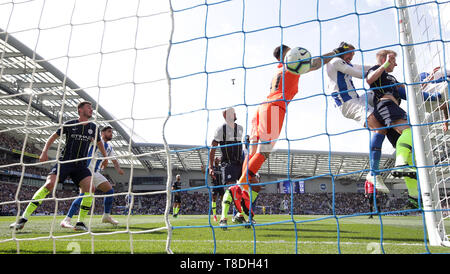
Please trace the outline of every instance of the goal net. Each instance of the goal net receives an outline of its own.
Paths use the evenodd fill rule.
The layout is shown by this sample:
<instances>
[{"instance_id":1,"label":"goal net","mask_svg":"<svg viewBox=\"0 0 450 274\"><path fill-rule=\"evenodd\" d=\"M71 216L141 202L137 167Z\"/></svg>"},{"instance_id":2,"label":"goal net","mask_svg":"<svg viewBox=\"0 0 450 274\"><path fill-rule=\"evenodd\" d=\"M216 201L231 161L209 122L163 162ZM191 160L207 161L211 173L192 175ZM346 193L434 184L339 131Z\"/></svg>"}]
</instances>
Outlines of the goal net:
<instances>
[{"instance_id":1,"label":"goal net","mask_svg":"<svg viewBox=\"0 0 450 274\"><path fill-rule=\"evenodd\" d=\"M445 224L448 223L449 197L449 154L448 115L449 109L448 102L449 94L448 86L449 68L448 41L450 22L447 15L450 11L449 7L439 1L410 0L406 1L397 1L399 8L400 37L402 42L405 66L405 78L410 86L408 99L413 99L408 104L411 123L416 134L414 135L415 159L418 168L418 179L421 190L430 244L435 245L448 245L448 233L445 228ZM438 100L422 97L422 90L438 96Z\"/></svg>"},{"instance_id":2,"label":"goal net","mask_svg":"<svg viewBox=\"0 0 450 274\"><path fill-rule=\"evenodd\" d=\"M412 212L424 213L425 221L418 226L426 232L431 245L445 245L448 241L450 151L448 133L448 73L450 69L448 46L450 7L448 1L404 0L320 1L264 0L171 1L115 0L6 0L0 3L0 212L8 216L0 218L0 253L74 252L93 253L216 253L220 241L220 252L277 253L299 253L308 244L309 252L341 252L341 247L350 252L365 252L374 243L366 243L378 235L382 246L385 239L383 219L387 215L400 215L405 212L395 199L389 199L383 211L369 211L363 194L364 179L371 166L367 152L371 131L341 116L326 87L326 68L301 76L298 95L290 103L283 129L273 153L261 167L261 187L272 190L258 194L258 204L252 204L256 214L269 220L263 223L234 225L229 221L230 229L243 229L232 238L211 217L213 191L226 186L212 186L208 170L211 142L216 128L223 124L222 111L234 106L245 137L251 133L253 115L269 93L269 85L277 65L272 56L274 47L284 44L305 47L315 58L336 48L341 41L354 42L355 60L361 64L373 64L376 50L394 47L405 62L401 65L408 92L408 111L413 129L415 157L423 207ZM57 139L50 150L48 161L39 162L39 155L49 137L67 121L78 118L77 104L85 100L93 102L94 114L91 121L99 127L111 125L114 131L112 146L116 155L104 158L94 155L74 161L107 159L110 165L104 177L115 187L113 195L96 190L86 223L88 232L75 232L62 229L60 223L79 194L71 181L57 182L53 190L42 201L26 225L24 233L5 227L6 222L18 221L35 193L42 187L51 168L65 162L58 160L65 142L63 137ZM346 237L355 231L343 227L350 218L362 226L373 213L378 214L380 234ZM104 200L109 197L114 197L113 216L121 221L118 228L103 223ZM394 158L385 156L379 163L387 182ZM440 93L440 101L424 100L421 90ZM360 96L368 91L365 81L353 79ZM183 187L178 190L171 189L176 175L182 173ZM174 205L181 196L181 218L176 219ZM111 163L116 160L125 172L120 176ZM199 216L183 217L185 211ZM401 28L392 27L398 18ZM217 211L223 210L218 201ZM265 240L258 239L265 232Z\"/></svg>"},{"instance_id":3,"label":"goal net","mask_svg":"<svg viewBox=\"0 0 450 274\"><path fill-rule=\"evenodd\" d=\"M149 152L142 152L136 143L143 140L136 129L150 127L158 142L164 144L162 130L164 121L168 118L166 62L172 27L170 3L166 1L160 2L130 1L126 3L119 1L37 1L0 1L1 20L0 25L0 149L1 153L0 172L0 208L2 215L14 216L3 221L18 222L28 204L40 203L31 216L26 226L31 234L12 229L2 235L0 240L1 252L14 253L64 252L81 253L97 253L108 250L118 253L152 252L141 246L148 246L148 241L140 239L142 234L154 235L161 231L171 232L166 204L170 204L170 184L163 181L157 189L141 191L135 189L133 178L152 168L144 158L157 157L168 154L168 146ZM117 170L103 176L116 192L96 190L88 217L84 221L88 231L80 230L75 233L61 231L60 222L68 212L71 204L79 197L79 190L73 185L74 177L58 181L46 196L37 201L32 198L43 186L52 167L57 165L59 174L62 163L105 160ZM49 149L47 161L39 162L39 157L49 137L68 121L78 119L78 104L84 101L92 102L93 115L90 120L99 128L112 125L113 137L108 143L113 147L115 154L107 157L99 157L96 153L80 155L79 159L61 161L62 149L65 145L65 140L74 127L58 137ZM145 220L146 226L138 228L133 226L139 223L132 214L152 202L158 210L153 221ZM120 219L118 228L110 223L104 224L96 216L106 212L108 198L113 200L110 215ZM169 242L165 238L152 240L154 252L171 252ZM165 95L157 96L158 103L149 99L149 90L163 90ZM81 207L80 204L70 224L74 226ZM167 161L160 160L163 166L171 166L169 156ZM94 227L103 225L104 231L94 231ZM166 176L162 177L172 181L169 167ZM101 138L101 131L95 131L95 138ZM66 147L66 151L78 151L73 147ZM96 167L91 166L90 170L93 175ZM3 222L2 230L9 227ZM102 248L102 244L109 245L107 249ZM111 178L117 172L119 177Z\"/></svg>"}]
</instances>

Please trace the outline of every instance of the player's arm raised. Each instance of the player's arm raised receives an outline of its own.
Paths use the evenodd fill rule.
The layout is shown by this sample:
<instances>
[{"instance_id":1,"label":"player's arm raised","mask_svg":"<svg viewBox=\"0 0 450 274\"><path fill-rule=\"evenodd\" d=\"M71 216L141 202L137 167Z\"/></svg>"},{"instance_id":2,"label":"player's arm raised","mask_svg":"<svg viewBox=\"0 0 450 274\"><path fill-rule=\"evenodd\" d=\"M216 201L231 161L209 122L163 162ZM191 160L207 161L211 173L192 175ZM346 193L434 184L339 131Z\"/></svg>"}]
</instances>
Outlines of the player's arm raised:
<instances>
[{"instance_id":1,"label":"player's arm raised","mask_svg":"<svg viewBox=\"0 0 450 274\"><path fill-rule=\"evenodd\" d=\"M374 71L369 73L367 77L366 82L370 85L380 78L380 77L385 70L389 67L392 62L394 62L395 55L393 54L388 54L386 60L383 65L382 65L377 69Z\"/></svg>"},{"instance_id":2,"label":"player's arm raised","mask_svg":"<svg viewBox=\"0 0 450 274\"><path fill-rule=\"evenodd\" d=\"M309 71L308 72L312 71L317 70L332 60L333 56L334 56L337 54L333 51L312 59L311 62L311 67Z\"/></svg>"}]
</instances>

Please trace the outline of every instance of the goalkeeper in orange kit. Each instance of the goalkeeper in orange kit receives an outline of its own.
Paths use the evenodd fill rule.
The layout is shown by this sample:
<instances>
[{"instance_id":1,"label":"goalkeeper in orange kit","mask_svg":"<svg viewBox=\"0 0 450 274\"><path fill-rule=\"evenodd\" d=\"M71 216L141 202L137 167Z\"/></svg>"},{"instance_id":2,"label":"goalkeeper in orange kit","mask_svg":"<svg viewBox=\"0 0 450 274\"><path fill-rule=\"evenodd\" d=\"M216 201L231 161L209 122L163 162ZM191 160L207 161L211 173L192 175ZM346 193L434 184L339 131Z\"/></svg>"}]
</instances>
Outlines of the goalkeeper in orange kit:
<instances>
[{"instance_id":1,"label":"goalkeeper in orange kit","mask_svg":"<svg viewBox=\"0 0 450 274\"><path fill-rule=\"evenodd\" d=\"M272 80L270 93L266 101L260 105L252 121L252 128L250 136L250 152L244 161L242 174L237 185L231 188L241 188L243 192L232 190L235 194L234 200L244 201L244 206L251 211L252 205L257 197L260 190L260 185L250 185L258 182L256 175L262 165L269 156L281 132L283 125L287 107L290 102L298 92L298 87L300 75L292 72L287 69L283 61L290 48L284 44L275 48L273 55L279 62L277 71ZM338 48L331 52L319 57L312 58L310 69L306 72L317 70L330 61L331 57L346 50ZM254 223L251 216L249 222Z\"/></svg>"}]
</instances>

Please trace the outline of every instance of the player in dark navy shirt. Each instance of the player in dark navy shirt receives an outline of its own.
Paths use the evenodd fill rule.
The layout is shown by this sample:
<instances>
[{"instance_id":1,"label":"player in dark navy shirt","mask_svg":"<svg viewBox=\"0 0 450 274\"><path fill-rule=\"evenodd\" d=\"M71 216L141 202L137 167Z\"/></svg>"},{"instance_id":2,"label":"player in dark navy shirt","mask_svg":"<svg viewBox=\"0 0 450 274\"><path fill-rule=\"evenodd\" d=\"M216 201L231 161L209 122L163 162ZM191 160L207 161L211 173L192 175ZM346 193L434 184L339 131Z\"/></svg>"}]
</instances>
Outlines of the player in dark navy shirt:
<instances>
[{"instance_id":1,"label":"player in dark navy shirt","mask_svg":"<svg viewBox=\"0 0 450 274\"><path fill-rule=\"evenodd\" d=\"M65 135L65 145L63 150L59 159L61 161L54 166L48 175L46 183L35 193L22 216L17 223L13 223L10 227L18 230L23 228L29 217L42 202L47 195L52 192L57 182L62 182L70 177L75 184L79 187L84 194L80 208L80 213L78 217L78 222L75 227L76 230L88 230L84 224L83 221L91 207L93 198L91 195L95 192L95 188L91 182L91 173L87 165L87 160L77 160L83 158L88 157L88 150L91 142L96 141L98 147L104 157L108 157L100 137L100 134L95 124L88 121L92 116L93 111L91 102L84 101L78 104L78 109L79 119L66 122L64 125L53 134L48 139L39 159L42 162L48 161L48 150L51 146L62 134Z\"/></svg>"},{"instance_id":2,"label":"player in dark navy shirt","mask_svg":"<svg viewBox=\"0 0 450 274\"><path fill-rule=\"evenodd\" d=\"M416 176L416 170L413 166L412 155L412 136L411 129L408 123L407 113L400 107L401 99L400 91L405 87L399 83L392 74L396 65L396 52L389 50L380 50L376 56L378 65L371 68L368 73L367 81L374 93L374 106L375 108L374 115L384 126L391 127L399 133L400 135L396 143L396 157L395 168L392 172L393 177L403 177L405 181L408 191L410 197L417 198L418 194Z\"/></svg>"},{"instance_id":3,"label":"player in dark navy shirt","mask_svg":"<svg viewBox=\"0 0 450 274\"><path fill-rule=\"evenodd\" d=\"M65 123L62 128L62 132L65 137L65 145L62 151L59 161L66 161L78 159L88 156L89 147L92 141L96 136L96 130L97 132L97 141L100 137L100 134L95 124L91 122L87 124L80 124L80 120L72 120ZM78 161L71 163L75 166L87 166L88 159ZM61 127L56 131L57 137L61 136Z\"/></svg>"}]
</instances>

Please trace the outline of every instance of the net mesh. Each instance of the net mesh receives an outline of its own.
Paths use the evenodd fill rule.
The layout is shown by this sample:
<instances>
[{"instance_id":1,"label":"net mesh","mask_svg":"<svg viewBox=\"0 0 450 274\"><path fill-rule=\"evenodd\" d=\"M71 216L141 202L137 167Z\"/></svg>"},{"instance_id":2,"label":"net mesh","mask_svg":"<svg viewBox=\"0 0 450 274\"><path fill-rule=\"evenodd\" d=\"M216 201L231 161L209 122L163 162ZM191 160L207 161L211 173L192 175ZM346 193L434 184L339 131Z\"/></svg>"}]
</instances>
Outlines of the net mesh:
<instances>
[{"instance_id":1,"label":"net mesh","mask_svg":"<svg viewBox=\"0 0 450 274\"><path fill-rule=\"evenodd\" d=\"M433 166L430 170L431 178L432 191L438 195L439 200L433 207L439 212L439 219L438 227L445 230L445 223L448 218L449 200L448 178L449 170L449 156L448 152L449 140L447 129L448 115L448 42L447 44L449 22L446 15L449 11L448 7L439 1L435 2L423 1L406 1L410 7L409 13L412 30L412 38L414 42L414 49L416 56L416 63L419 74L415 76L414 81L418 83L422 82L420 90L440 95L442 97L437 101L430 98L421 101L417 107L421 115L421 124L425 125L424 130L424 138L430 145L430 150L425 152L430 161ZM446 238L442 240L448 240L448 232Z\"/></svg>"},{"instance_id":2,"label":"net mesh","mask_svg":"<svg viewBox=\"0 0 450 274\"><path fill-rule=\"evenodd\" d=\"M245 245L249 253L271 251L275 242L259 242L256 236L261 229L281 224L291 224L293 242L275 252L300 253L309 242L301 241L302 232L299 227L313 222L334 221L336 241L321 243L333 247L339 254L344 244L341 224L350 218L372 214L366 209L358 211L348 206L366 202L339 192L339 188L354 182L361 184L370 167L367 155L335 153L340 150L356 151L355 145L347 139L363 140L362 146L367 149L369 132L364 128L342 123L343 118L331 105L331 98L326 89L325 69L302 76L299 95L291 103L285 126L277 143L284 149L277 149L260 169L265 180L260 184L268 188L287 187L286 197L273 196L277 203L263 204L265 212L279 211L287 214L283 220L252 225L246 242L229 240L216 235L217 225L211 221L211 203L213 189L205 172L199 184L193 183L177 192L183 195L202 189L207 195L194 198L207 199L208 205L202 212L209 220L206 224L173 226L169 217L172 209L172 184L175 172L202 172L208 166L211 138L216 126L221 123L221 111L232 106L239 112L245 135L250 133L252 115L268 93L268 82L276 65L271 55L274 46L282 44L300 44L317 57L332 49L341 40L356 41L356 56L362 64L372 63L376 51L382 48L400 48L397 28L386 28L382 38L372 37L373 23L383 15L393 19L399 10L393 1L354 1L352 5L342 5L338 12L331 9L343 1L318 1L304 6L299 13L299 2L285 0L267 1L267 7L262 10L260 1L131 1L125 6L118 1L5 1L0 4L1 32L0 133L7 140L18 139L18 145L6 148L19 156L14 161L0 162L4 176L18 175L18 184L1 183L3 189L14 194L0 201L1 208L12 211L17 220L53 164L60 163L57 158L62 142L58 139L50 162L40 163L36 160L48 137L66 121L77 117L77 104L84 99L95 102L94 122L100 126L112 124L116 132L112 144L116 152L116 158L127 171L121 184L116 184L115 205L124 210L123 227L98 231L99 220L91 213L87 226L92 230L84 233L66 233L59 230L58 224L71 202L79 196L66 183L59 183L35 213L52 215L51 223L31 229L47 232L29 237L14 230L0 239L0 245L15 242L15 252L28 251L28 242L50 240L51 245L42 248L49 252L81 251L95 253L109 252L115 247L102 247L103 242L112 242L121 248L119 252L148 252L150 244L153 252L176 252L183 249L181 242L203 251L216 253L219 243L230 253L234 247ZM445 19L450 7L445 1L410 1L418 71L431 71L436 67L446 68L448 23ZM425 102L419 108L420 113L426 113L427 135L434 149L427 152L433 159L434 188L441 193L438 210L442 210L442 227L448 216L448 136L443 130L444 113L435 102ZM174 231L206 231L212 236L204 241L192 239L178 241L173 239ZM162 187L141 191L136 178L151 171ZM327 193L297 195L294 189L312 182L319 182L316 193L325 189ZM104 194L96 191L92 213L101 214ZM151 207L156 217L136 218L132 211ZM310 120L314 127L299 132L298 116L302 120ZM393 167L393 157L385 157L380 165L384 171ZM186 139L187 135L201 145L171 145ZM379 216L402 214L402 210L393 207ZM363 81L355 82L360 95L366 91ZM322 214L303 220L295 214ZM432 86L438 90L446 89L446 81ZM311 147L321 149L298 153L295 148L307 149ZM344 35L338 30L343 26L350 26ZM382 221L380 243L385 242ZM444 90L442 101L447 102L448 90ZM398 183L385 172L384 177L394 183ZM149 240L143 237L150 234L157 235ZM259 214L261 207L252 205ZM54 46L56 38L60 47Z\"/></svg>"}]
</instances>

